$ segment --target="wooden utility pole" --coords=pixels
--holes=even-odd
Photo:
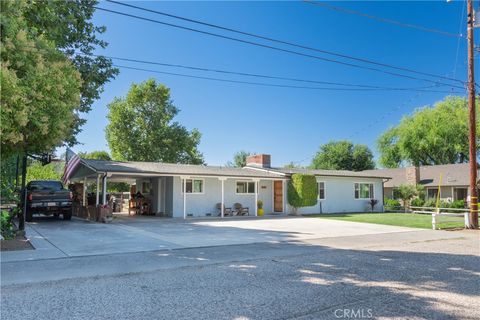
[[[467,31],[468,53],[468,94],[469,116],[469,151],[470,173],[470,211],[469,228],[478,228],[478,213],[477,182],[477,164],[476,141],[476,120],[475,97],[474,65],[474,19],[473,0],[467,0]]]

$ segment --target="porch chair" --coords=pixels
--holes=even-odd
[[[225,206],[223,210],[224,216],[226,216],[233,215],[232,208],[226,207]],[[216,209],[217,209],[219,213],[218,212],[218,216],[221,216],[221,203],[217,203],[216,205]]]
[[[237,216],[240,215],[240,216],[249,215],[249,207],[243,207],[242,204],[238,203],[235,203],[233,206],[234,210],[233,211]]]

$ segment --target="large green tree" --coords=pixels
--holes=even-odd
[[[203,164],[203,157],[197,148],[202,134],[196,129],[189,131],[183,126],[173,120],[180,110],[174,106],[170,96],[170,91],[165,85],[157,84],[153,78],[139,84],[133,84],[125,98],[115,98],[108,106],[109,112],[108,116],[109,122],[106,128],[106,138],[114,160],[153,161],[173,163]]]
[[[76,116],[69,136],[65,139],[67,144],[72,145],[77,142],[75,136],[81,129],[86,120],[82,118],[80,114],[89,112],[94,101],[98,99],[103,91],[104,84],[114,78],[118,73],[118,69],[113,67],[111,59],[101,56],[93,55],[95,49],[107,47],[108,43],[98,38],[106,31],[106,27],[95,25],[92,20],[98,0],[41,1],[15,0],[25,3],[23,9],[17,14],[24,19],[29,34],[34,38],[40,37],[48,41],[67,56],[80,74],[80,101],[76,107]]]
[[[1,1],[2,16],[1,25],[2,30],[1,41],[1,126],[0,130],[1,138],[2,158],[7,158],[14,154],[23,153],[39,153],[48,151],[62,144],[64,140],[70,136],[78,118],[76,111],[80,102],[80,98],[82,82],[80,74],[72,63],[63,53],[56,49],[55,44],[41,35],[32,34],[28,28],[28,24],[23,16],[28,4],[23,1]]]
[[[385,167],[392,168],[405,164],[421,166],[426,165],[434,165],[469,162],[468,121],[468,111],[467,100],[462,97],[448,97],[434,105],[418,109],[411,116],[405,116],[398,125],[389,129],[379,137],[377,142],[380,155],[380,164]],[[477,121],[477,132],[480,127]],[[479,102],[477,98],[477,107]]]
[[[245,167],[246,165],[246,160],[248,156],[252,155],[252,153],[250,152],[241,150],[241,151],[236,152],[233,157],[233,161],[229,161],[227,164],[227,166],[232,167]]]
[[[375,164],[373,160],[373,155],[370,149],[366,145],[358,144],[354,144],[349,141],[332,141],[320,146],[320,149],[312,161],[311,168],[316,169],[343,170],[359,171],[373,169],[375,168]]]

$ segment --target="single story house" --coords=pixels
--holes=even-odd
[[[426,199],[436,199],[438,194],[440,194],[440,198],[445,201],[468,200],[470,195],[469,186],[469,163],[463,163],[461,164],[456,164],[438,165],[415,167],[414,166],[401,168],[389,169],[368,170],[363,172],[373,175],[382,176],[388,176],[392,178],[384,183],[384,193],[387,198],[394,199],[394,188],[404,184],[409,184],[414,185],[419,184],[424,186],[426,190]]]
[[[87,183],[94,181],[105,190],[107,181],[118,182],[128,182],[135,185],[135,189],[150,199],[153,213],[160,216],[175,217],[197,217],[222,215],[220,208],[232,207],[234,203],[239,203],[244,207],[248,207],[250,215],[257,215],[257,201],[262,200],[265,214],[287,214],[295,212],[287,203],[287,185],[293,173],[305,173],[315,175],[318,183],[318,200],[316,206],[299,208],[298,213],[304,214],[346,212],[363,212],[371,210],[368,202],[372,199],[379,200],[374,211],[383,211],[383,185],[389,178],[387,177],[360,172],[326,170],[288,169],[271,167],[271,155],[262,154],[248,157],[246,167],[240,168],[200,165],[172,164],[153,162],[127,162],[79,159],[67,162],[68,181]],[[97,187],[96,204],[106,203],[106,193],[102,194]]]

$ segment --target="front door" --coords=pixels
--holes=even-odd
[[[274,181],[274,212],[283,212],[283,181],[279,180],[281,181]]]

